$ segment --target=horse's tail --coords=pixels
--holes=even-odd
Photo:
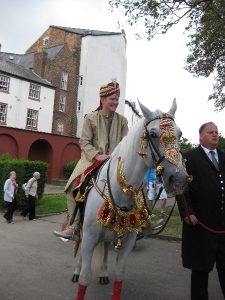
[[[107,276],[108,276],[107,267],[107,254],[108,248],[104,242],[101,242],[96,246],[93,254],[92,263],[92,269],[94,273],[98,274],[98,277]]]

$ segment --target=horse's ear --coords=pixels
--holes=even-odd
[[[139,105],[144,117],[146,118],[144,119],[151,120],[153,117],[153,112],[152,112],[146,107],[138,100]]]
[[[172,105],[168,113],[169,114],[173,116],[174,118],[175,114],[175,111],[176,113],[177,107],[176,98],[174,98]]]

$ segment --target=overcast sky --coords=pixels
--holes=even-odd
[[[122,13],[118,11],[112,13],[109,11],[108,0],[9,0],[5,1],[1,0],[0,33],[0,42],[2,45],[2,51],[20,53],[24,53],[29,46],[51,25],[114,31],[118,31],[118,22],[122,25],[126,32],[127,36],[127,58],[128,62],[127,77],[126,98],[131,101],[135,101],[138,97],[143,104],[153,110],[157,108],[166,111],[170,108],[173,98],[176,98],[178,106],[176,117],[177,123],[183,132],[183,136],[187,138],[194,143],[198,143],[198,129],[202,123],[209,121],[214,121],[218,126],[220,132],[225,136],[225,128],[224,124],[225,114],[225,110],[219,113],[214,112],[213,101],[207,101],[207,98],[212,89],[213,78],[195,78],[184,69],[184,61],[187,55],[188,51],[185,45],[188,39],[184,34],[184,24],[179,25],[166,35],[156,36],[152,41],[142,40],[136,40],[135,33],[142,32],[141,27],[135,28],[128,25]]]

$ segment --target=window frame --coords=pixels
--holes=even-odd
[[[77,111],[76,109],[77,113],[79,113],[81,112],[81,101],[78,100],[77,103]]]
[[[45,36],[47,37],[43,37],[42,41],[42,45],[45,46],[49,44],[49,36]],[[47,40],[47,44],[46,42]]]
[[[0,92],[9,93],[10,79],[10,77],[4,74],[0,73],[0,77],[4,77],[8,79],[7,82],[7,89],[2,89],[0,84]],[[2,87],[4,87],[3,85]]]
[[[59,100],[59,111],[61,112],[65,112],[66,104],[66,96],[64,95],[60,95]],[[61,99],[64,98],[64,103],[62,103]],[[63,104],[63,111],[61,108]]]
[[[68,85],[68,73],[66,71],[62,71],[60,75],[60,89],[67,91]],[[64,76],[65,74],[65,78]]]
[[[84,86],[83,85],[84,80],[83,75],[80,75],[80,86]]]
[[[56,130],[57,134],[63,135],[64,133],[64,123],[62,121],[58,121],[57,123],[57,127]],[[62,130],[59,130],[59,126],[61,126]]]
[[[30,83],[29,90],[29,94],[28,98],[36,101],[40,101],[41,87],[42,86],[34,83]],[[38,98],[31,95],[31,91],[35,92],[34,91],[38,93]],[[39,91],[37,91],[33,89],[31,89],[31,86],[35,86],[35,87],[39,88]]]
[[[26,124],[26,128],[28,129],[32,129],[37,130],[38,126],[38,121],[39,111],[34,109],[28,108],[27,109]],[[33,123],[32,125],[28,125],[28,115],[29,111],[32,111],[37,113],[36,116],[37,116],[35,122],[36,120],[36,126],[33,126]],[[29,120],[35,120],[33,119],[29,118],[31,119]]]
[[[3,102],[0,102],[0,106],[3,105],[5,105],[5,113],[2,114],[5,114],[5,119],[3,122],[0,117],[0,124],[2,125],[6,125],[7,123],[7,116],[8,108],[8,104]],[[1,109],[0,112],[1,114]]]

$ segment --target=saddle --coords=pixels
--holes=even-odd
[[[101,169],[108,159],[107,159],[103,161],[97,161],[83,172],[76,180],[72,191],[76,204],[76,206],[73,214],[70,221],[70,225],[72,225],[75,219],[78,210],[80,210],[80,223],[82,226],[84,216],[85,204],[87,197],[88,193],[93,186],[91,179],[93,178],[96,179]]]

